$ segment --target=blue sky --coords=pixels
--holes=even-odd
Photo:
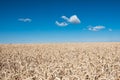
[[[120,31],[120,1],[118,0],[0,0],[0,43],[40,43],[61,42],[116,42],[120,41],[120,35],[119,37]]]

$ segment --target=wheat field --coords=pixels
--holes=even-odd
[[[49,44],[0,44],[0,80],[120,80],[120,43],[118,42],[116,42],[111,43],[60,43],[62,44],[58,43],[54,44],[55,43]]]

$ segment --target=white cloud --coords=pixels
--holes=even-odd
[[[56,23],[55,21],[56,25],[61,26],[68,26],[71,22],[73,24],[77,24],[81,23],[80,19],[76,16],[78,15],[73,15],[69,18],[65,16],[61,16],[61,17],[64,21],[60,23],[61,22],[56,21]]]
[[[70,17],[69,22],[76,24],[79,24],[80,22],[79,18],[75,15],[74,15]]]
[[[65,17],[67,16],[62,16],[61,18],[69,22],[69,18]]]
[[[33,20],[29,18],[19,18],[18,21],[27,22],[31,22]]]
[[[106,26],[98,26],[92,27],[94,26],[90,26],[89,25],[88,30],[93,31],[99,31],[106,28],[104,27]]]
[[[73,15],[69,18],[65,16],[60,17],[62,18],[68,22],[75,24],[77,24],[81,23],[80,19],[76,16],[78,15]]]
[[[112,29],[107,29],[110,31],[112,31]]]
[[[56,25],[63,27],[69,25],[65,22],[61,22],[61,23],[57,21],[56,20]]]

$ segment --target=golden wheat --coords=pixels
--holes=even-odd
[[[62,44],[1,44],[0,47],[0,80],[120,80],[120,43],[66,43]]]

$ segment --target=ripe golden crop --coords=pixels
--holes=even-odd
[[[120,43],[64,43],[60,44],[1,44],[0,47],[0,80],[120,80]]]

